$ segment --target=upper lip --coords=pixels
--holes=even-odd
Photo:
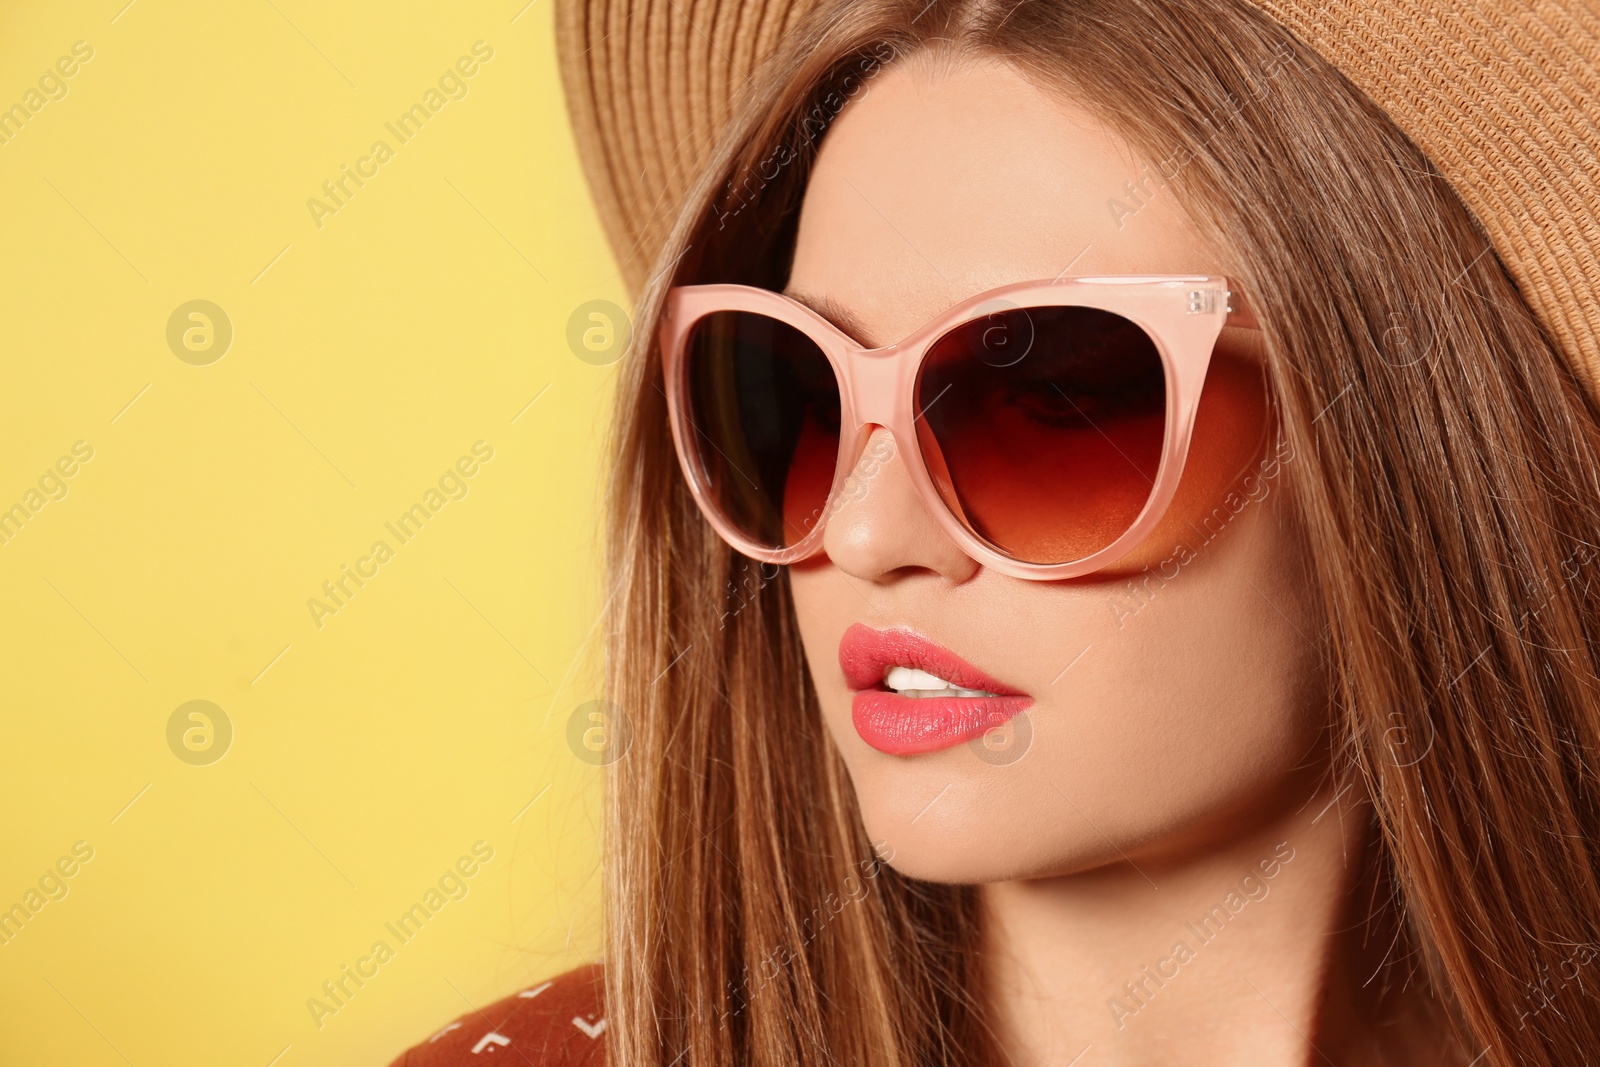
[[[856,622],[846,630],[839,645],[839,661],[850,689],[857,690],[880,688],[887,668],[901,666],[918,669],[942,678],[956,688],[984,690],[1001,695],[1026,695],[1019,690],[1005,685],[972,665],[952,651],[907,627],[896,627],[881,631]]]

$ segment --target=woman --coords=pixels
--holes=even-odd
[[[1592,214],[1562,211],[1571,177],[1595,171],[1596,17],[1583,9],[1269,4],[1277,18],[1242,0],[860,0],[825,5],[787,29],[741,99],[654,256],[648,224],[631,224],[654,274],[639,296],[634,348],[619,392],[610,499],[608,694],[630,740],[608,771],[605,962],[475,1014],[401,1062],[467,1062],[496,1049],[615,1064],[1572,1064],[1600,1061],[1599,680],[1600,501]],[[1502,112],[1520,149],[1474,182],[1471,118]],[[636,143],[671,145],[684,123],[666,101]],[[1380,108],[1355,82],[1422,86]],[[1442,84],[1461,109],[1428,126],[1429,93]],[[1329,56],[1403,65],[1399,73],[1335,66]],[[1401,39],[1373,30],[1375,15],[1415,22]],[[693,28],[718,52],[727,20]]]

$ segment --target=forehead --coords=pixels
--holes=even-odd
[[[857,340],[872,346],[896,341],[961,299],[1009,282],[1097,274],[1222,273],[1218,262],[1159,178],[1159,168],[1065,96],[1038,88],[1007,63],[989,58],[938,63],[919,53],[887,67],[847,104],[825,138],[804,193],[788,290],[845,308],[859,324]]]

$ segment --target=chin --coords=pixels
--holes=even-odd
[[[1203,854],[1298,805],[1314,790],[1321,761],[1306,758],[1317,749],[1315,737],[1280,721],[1276,730],[1259,721],[1256,729],[1169,749],[1140,731],[1117,731],[1098,747],[1077,731],[1039,726],[1026,750],[994,763],[970,743],[911,757],[891,756],[868,747],[854,732],[834,734],[841,744],[864,827],[885,862],[904,876],[937,883],[978,884],[1076,875],[1133,861],[1143,867]]]
[[[973,884],[1074,873],[1119,860],[1117,850],[1084,819],[1076,817],[1050,783],[1048,756],[1033,750],[1007,765],[990,765],[965,744],[913,757],[889,756],[869,748],[853,737],[845,756],[864,829],[886,863],[904,876],[933,882]]]
[[[954,784],[935,807],[946,809],[936,818],[932,810],[913,823],[908,823],[899,805],[857,791],[865,827],[889,866],[907,877],[936,883],[979,884],[1079,874],[1121,860],[1113,846],[1080,821],[1076,827],[1057,820],[1055,825],[1042,825],[1039,817],[1021,817],[1007,804],[995,803],[979,781]]]

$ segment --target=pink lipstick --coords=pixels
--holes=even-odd
[[[859,736],[875,749],[893,755],[911,755],[946,748],[972,739],[1001,724],[1033,703],[1031,697],[994,679],[943,646],[904,626],[880,631],[857,622],[847,629],[839,645],[839,661],[849,687],[853,690],[852,719]]]

